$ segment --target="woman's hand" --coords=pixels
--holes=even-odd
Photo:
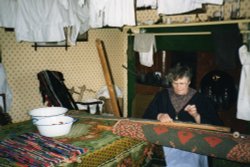
[[[173,122],[173,120],[168,114],[164,113],[159,113],[157,116],[157,120],[159,120],[161,122]]]
[[[196,105],[187,105],[184,110],[187,112],[195,119],[196,123],[200,123],[200,115],[197,110]]]

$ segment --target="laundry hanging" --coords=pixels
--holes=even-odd
[[[135,34],[134,43],[134,50],[138,52],[139,52],[139,60],[142,65],[149,67],[153,66],[154,62],[153,61],[153,54],[155,49],[156,51],[156,47],[155,36],[152,34]]]
[[[174,0],[176,1],[170,0],[158,0],[158,9],[157,9],[159,14],[176,14],[188,12],[202,7],[202,4],[200,3],[196,3],[195,1],[191,0]]]
[[[151,7],[153,9],[157,8],[157,1],[159,0],[136,0],[136,8]]]
[[[69,34],[68,33],[69,37],[67,38],[71,43],[71,45],[75,43],[79,34],[82,34],[88,31],[90,27],[89,24],[89,18],[90,20],[89,11],[89,2],[87,1],[80,3],[80,1],[77,2],[76,0],[70,0],[69,3],[69,9],[68,7],[69,13],[69,25],[71,28]]]
[[[121,0],[102,0],[104,1],[96,0],[90,0],[89,11],[90,9],[90,27],[93,28],[100,28],[105,26],[116,27],[121,27],[125,25],[135,26],[135,13],[134,0],[125,0],[127,1]]]
[[[90,27],[92,27],[99,28],[103,26],[104,22],[104,13],[105,5],[107,4],[108,0],[101,0],[103,1],[97,0],[91,0],[89,5],[90,21],[89,20]]]
[[[248,121],[250,121],[250,81],[250,52],[248,52],[247,47],[244,45],[239,48],[239,55],[242,66],[241,76],[240,81],[238,97],[237,106],[237,118],[240,119]]]
[[[40,1],[32,0],[17,0],[17,10],[15,30],[16,38],[18,42],[22,41],[37,42],[48,42],[61,41],[65,40],[64,27],[68,26],[68,19],[66,18],[67,14],[67,9],[64,3],[68,4],[66,0],[60,1],[62,0],[44,0]]]
[[[72,44],[76,43],[77,36],[84,33],[90,29],[88,28],[100,28],[105,26],[116,27],[121,27],[125,25],[134,26],[135,24],[135,9],[134,0],[102,0],[104,1],[96,0],[52,0],[54,1],[48,0],[0,0],[0,27],[14,28],[17,42],[23,41],[34,42],[60,42],[69,39]],[[70,33],[68,33],[66,39],[65,27],[70,28]]]
[[[17,4],[17,0],[0,0],[0,27],[14,28],[15,26],[16,16]]]
[[[179,14],[189,12],[198,9],[202,8],[202,4],[208,4],[206,3],[213,4],[221,5],[223,4],[223,0],[158,0],[158,8],[157,10],[159,14],[169,14],[167,15],[175,14]]]

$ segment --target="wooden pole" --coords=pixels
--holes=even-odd
[[[142,124],[147,124],[162,125],[175,127],[188,128],[199,129],[203,130],[207,130],[219,132],[223,132],[227,133],[231,131],[231,129],[227,127],[221,126],[212,125],[206,124],[187,123],[183,122],[174,122],[166,123],[162,122],[148,121],[133,121],[135,122],[144,123]]]
[[[168,123],[164,122],[161,122],[157,120],[153,120],[137,118],[125,118],[105,117],[94,117],[94,119],[107,120],[121,121],[125,120],[127,121],[136,122],[144,124],[162,125],[168,126],[171,127],[189,128],[195,129],[208,130],[218,132],[231,133],[231,128],[223,126],[212,125],[208,124],[199,124],[195,123],[187,122],[176,121]],[[93,116],[82,116],[80,117],[87,118],[93,118]]]
[[[150,121],[137,121],[129,120],[132,122],[136,122],[144,124],[161,125],[168,126],[166,127],[171,127],[176,128],[174,127],[183,128],[196,129],[212,131],[217,132],[226,133],[230,133],[230,128],[226,127],[218,126],[203,124],[196,124],[180,122],[176,122],[166,123]],[[112,131],[112,126],[98,125],[97,127],[101,129],[108,130]],[[233,136],[236,138],[235,136],[239,134],[236,134],[235,132],[231,135],[235,135]]]
[[[103,42],[99,39],[96,39],[96,45],[98,52],[101,63],[103,70],[103,71],[105,77],[106,83],[109,93],[111,100],[111,105],[115,116],[117,117],[121,117],[120,111],[119,108],[117,99],[115,89],[114,91],[114,86],[111,77],[111,73],[108,67],[108,64],[105,56],[104,49],[102,43]]]

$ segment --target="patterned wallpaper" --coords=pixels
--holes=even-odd
[[[124,81],[124,70],[122,67],[123,62],[125,62],[124,40],[123,34],[120,30],[116,29],[93,30],[89,31],[89,38],[88,42],[78,42],[76,46],[69,47],[67,51],[63,48],[37,48],[37,52],[30,46],[34,43],[23,42],[18,44],[15,40],[15,36],[14,32],[5,32],[4,29],[0,29],[0,33],[1,37],[0,41],[2,53],[2,59],[7,75],[8,82],[13,92],[13,101],[10,113],[14,121],[17,122],[30,119],[27,112],[31,110],[42,106],[42,99],[39,90],[39,83],[37,77],[37,73],[44,69],[61,71],[64,75],[65,83],[69,89],[74,86],[76,91],[79,92],[79,87],[85,85],[87,89],[91,89],[97,91],[105,84],[105,80],[96,47],[95,40],[98,38],[102,40],[107,51],[108,58],[111,65],[112,73],[116,84],[123,90],[125,82]],[[93,98],[96,94],[86,91],[85,92],[82,100]],[[77,96],[74,98],[78,99],[78,94]]]
[[[39,71],[47,69],[52,70],[57,70],[63,72],[66,84],[68,88],[74,86],[77,91],[79,91],[78,87],[85,85],[87,89],[98,90],[105,84],[105,80],[95,44],[95,40],[98,38],[104,41],[105,46],[115,82],[115,84],[121,88],[124,96],[124,114],[126,117],[127,111],[126,107],[127,85],[127,71],[122,68],[122,64],[127,65],[126,59],[126,53],[127,45],[126,34],[118,29],[97,29],[89,31],[89,38],[88,42],[78,42],[75,46],[71,46],[67,51],[63,48],[38,48],[36,52],[31,46],[33,44],[26,42],[18,43],[16,42],[14,32],[5,32],[3,28],[0,28],[0,46],[2,53],[2,59],[7,75],[8,81],[13,93],[13,101],[10,113],[14,122],[19,122],[30,119],[27,112],[31,110],[42,106],[42,100],[39,92],[37,74]],[[137,11],[137,20],[142,22],[147,20],[151,20],[155,21],[159,18],[155,10],[144,10],[142,11]],[[241,9],[242,16],[250,17],[250,1],[246,0],[242,0]],[[200,14],[200,18],[205,20],[208,16],[212,16],[213,12],[220,9],[219,7],[214,5],[208,5],[206,14]],[[184,15],[177,16],[171,16],[172,20],[181,22],[186,16]],[[94,97],[94,93],[85,92],[82,100]],[[229,17],[230,4],[225,4],[225,18]],[[195,16],[187,16],[189,17],[195,18]]]

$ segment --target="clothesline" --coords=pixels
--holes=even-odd
[[[213,32],[205,31],[201,31],[199,32],[175,32],[171,33],[173,32],[167,33],[147,33],[145,32],[145,34],[154,34],[152,35],[159,36],[171,36],[186,35],[211,35],[212,33]],[[240,33],[245,34],[250,34],[250,31],[248,30],[243,30],[241,31],[240,32]],[[127,35],[132,35],[132,36],[136,34],[140,34],[139,33],[132,33],[134,34],[129,34]],[[144,34],[144,32],[142,33],[141,34]]]

